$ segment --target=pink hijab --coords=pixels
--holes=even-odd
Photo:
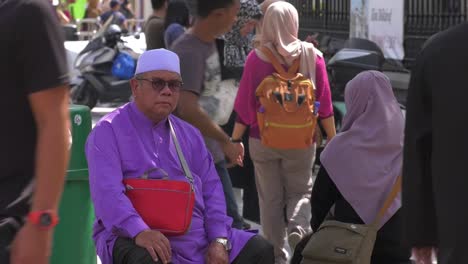
[[[347,112],[344,118],[342,130],[327,145],[320,157],[322,164],[343,196],[366,224],[372,224],[397,178],[401,174],[402,166],[402,157],[404,130],[404,118],[398,103],[395,99],[389,79],[382,73],[375,71],[366,71],[358,75],[347,84],[345,91],[345,100]],[[401,196],[399,195],[391,205],[379,226],[380,227],[392,217],[401,206]]]
[[[275,52],[280,61],[288,65],[292,65],[293,61],[300,57],[301,61],[299,71],[301,73],[315,82],[316,61],[315,59],[316,53],[313,44],[301,41],[298,37],[299,25],[299,17],[296,8],[290,3],[283,1],[278,1],[270,5],[264,15],[263,22],[261,44],[269,48]]]
[[[262,34],[263,17],[262,15],[262,19],[257,23],[255,31],[254,43],[254,47],[256,47],[261,44]],[[283,0],[266,0],[260,4],[260,7],[262,14],[265,14],[268,8],[272,3],[280,1],[285,1]]]
[[[266,11],[270,5],[276,2],[281,1],[285,1],[283,0],[266,0],[260,4],[261,11],[264,13],[266,13]]]

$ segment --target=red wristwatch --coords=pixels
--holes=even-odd
[[[51,210],[42,210],[40,211],[33,211],[28,214],[28,221],[37,226],[43,229],[50,229],[54,227],[58,224],[59,220],[58,216],[56,212]]]

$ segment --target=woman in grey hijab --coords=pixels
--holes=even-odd
[[[312,207],[311,228],[317,231],[334,205],[333,218],[338,221],[359,224],[371,224],[374,220],[402,170],[403,148],[404,118],[393,92],[389,79],[382,73],[375,71],[366,71],[358,75],[347,84],[345,91],[346,114],[344,118],[342,130],[327,145],[321,156],[322,167],[319,172],[313,188],[311,199]],[[371,260],[371,264],[410,264],[410,248],[403,243],[402,220],[400,210],[402,197],[398,195],[389,208],[379,225],[379,229]],[[302,249],[310,238],[310,234],[298,244],[292,263],[300,263]]]

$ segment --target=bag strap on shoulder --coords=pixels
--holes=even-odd
[[[268,47],[264,46],[263,45],[260,49],[261,52],[266,56],[277,72],[278,73],[283,76],[288,75],[295,75],[298,71],[300,64],[300,60],[299,58],[295,60],[288,70],[288,72],[286,72],[281,64],[273,53]]]
[[[193,182],[194,182],[192,173],[191,172],[185,158],[181,148],[175,132],[171,121],[169,116],[168,120],[170,129],[170,133],[175,145],[176,151],[184,172],[185,177],[186,177],[193,189]]]
[[[296,59],[288,70],[288,73],[292,75],[296,75],[294,74],[298,73],[300,65],[300,58]]]
[[[396,180],[388,196],[380,210],[376,218],[372,224],[375,227],[379,226],[378,225],[381,221],[387,211],[392,203],[400,192],[401,191],[402,177],[403,176],[399,175]]]

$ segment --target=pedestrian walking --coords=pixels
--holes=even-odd
[[[170,48],[175,40],[176,40],[189,28],[190,24],[190,19],[189,10],[185,1],[186,0],[173,0],[168,4],[167,12],[164,23],[164,40],[166,48]]]
[[[100,15],[100,20],[101,18],[102,23],[106,23],[108,19],[112,18],[112,24],[115,24],[119,26],[123,29],[128,29],[126,17],[120,12],[121,4],[119,0],[111,0],[110,3],[110,10]]]
[[[384,207],[384,203],[394,187],[395,182],[402,173],[404,118],[399,105],[393,93],[390,81],[384,74],[374,71],[367,71],[358,75],[346,85],[345,98],[347,111],[341,131],[328,143],[320,157],[322,165],[319,171],[313,187],[311,199],[312,214],[311,225],[313,232],[298,245],[291,264],[299,264],[302,260],[303,250],[308,241],[326,220],[332,220],[347,223],[372,225],[376,219],[379,211]],[[392,201],[381,222],[375,223],[378,229],[377,236],[373,249],[370,264],[411,264],[410,260],[411,252],[409,246],[404,244],[403,225],[401,213],[401,196],[399,191],[396,198]],[[333,253],[329,252],[331,258]]]
[[[464,107],[468,96],[467,84],[468,54],[466,48],[468,44],[468,24],[464,23],[440,33],[430,39],[420,53],[412,70],[407,102],[407,113],[403,169],[403,202],[404,220],[407,227],[405,231],[407,240],[414,249],[419,263],[432,263],[430,259],[432,250],[437,248],[438,264],[453,264],[468,263],[468,252],[466,248],[468,241],[467,231],[468,211],[463,208],[464,202],[468,201],[468,183],[466,162],[468,141],[465,135],[468,128],[466,120],[467,111]]]
[[[212,95],[222,91],[221,82],[221,67],[216,45],[216,37],[228,32],[232,27],[236,19],[240,4],[239,0],[199,0],[196,7],[197,12],[195,22],[191,29],[174,42],[172,50],[180,56],[181,74],[184,81],[184,86],[180,94],[180,98],[176,113],[179,117],[197,127],[205,138],[206,143],[214,160],[217,171],[222,182],[226,200],[228,215],[234,219],[233,228],[243,229],[244,221],[239,211],[232,187],[232,183],[227,170],[228,165],[242,165],[243,153],[243,144],[237,140],[233,141],[214,120],[216,114],[222,106]]]
[[[265,123],[258,119],[258,113],[267,113],[267,109],[262,108],[256,94],[262,82],[267,83],[266,77],[270,76],[274,73],[279,73],[282,66],[284,72],[295,65],[296,69],[313,83],[316,89],[312,92],[320,106],[316,114],[320,119],[330,140],[336,133],[335,129],[330,89],[324,60],[312,44],[300,41],[298,37],[299,22],[297,10],[289,3],[282,0],[271,5],[264,14],[261,46],[250,53],[246,61],[235,104],[235,110],[238,116],[232,135],[232,139],[240,139],[249,126],[249,152],[254,163],[256,182],[259,196],[261,225],[266,238],[274,244],[276,263],[286,263],[288,257],[285,242],[287,234],[289,246],[293,249],[304,235],[310,232],[310,198],[312,187],[312,170],[315,154],[312,123],[307,122],[285,127],[299,127],[294,133],[294,137],[301,138],[296,132],[309,127],[312,131],[307,132],[303,135],[311,140],[303,139],[304,146],[281,149],[264,145],[260,129]],[[280,143],[287,145],[293,138],[285,136]],[[263,51],[270,51],[270,56]]]
[[[0,105],[3,126],[0,132],[0,264],[22,264],[26,263],[47,264],[50,255],[54,227],[58,222],[57,210],[63,186],[69,156],[68,152],[69,142],[68,81],[65,49],[63,45],[64,37],[57,16],[48,0],[1,0],[0,5],[0,34],[3,38],[0,42],[0,81],[4,100]]]
[[[147,50],[163,48],[165,47],[164,36],[164,22],[167,11],[168,3],[169,5],[169,0],[151,0],[153,11],[152,15],[146,20],[144,31],[145,33],[147,48]]]
[[[224,38],[219,38],[217,41],[221,64],[223,80],[235,79],[235,86],[237,86],[241,78],[246,59],[252,48],[252,35],[255,25],[261,17],[262,13],[259,6],[255,0],[243,0],[241,4],[237,19],[234,25],[230,31],[224,35]],[[242,216],[247,219],[259,223],[259,213],[258,196],[255,183],[254,167],[248,151],[244,155],[243,167],[238,166],[229,168],[229,173],[234,187],[241,188],[243,204],[242,211]],[[223,130],[231,136],[236,118],[236,113],[231,109],[228,110],[232,112],[227,124],[223,125]],[[246,150],[249,148],[248,141],[248,132],[241,138]],[[244,227],[249,228],[246,222]],[[238,92],[236,89],[234,94]]]

